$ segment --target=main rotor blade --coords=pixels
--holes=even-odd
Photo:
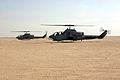
[[[10,31],[13,32],[43,32],[41,31]]]
[[[76,26],[74,25],[60,25],[48,24],[42,24],[40,25],[47,26]]]
[[[76,26],[80,26],[82,27],[85,26],[83,27],[88,26],[92,27],[96,25],[74,25],[68,24],[64,25],[60,25],[48,24],[42,24],[40,25],[47,26],[73,26],[71,27]]]
[[[103,31],[107,30],[106,29],[103,29],[101,26],[100,31],[100,32]],[[111,30],[108,30],[107,31],[109,35],[110,33],[111,35]]]
[[[76,26],[87,27],[94,27],[96,25],[74,25]]]
[[[10,31],[13,32],[31,32],[29,31]]]
[[[32,32],[43,32],[41,31],[29,31]]]

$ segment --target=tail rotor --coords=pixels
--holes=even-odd
[[[111,30],[106,30],[101,27],[100,29],[100,33],[101,32],[107,31],[108,34],[111,34]]]

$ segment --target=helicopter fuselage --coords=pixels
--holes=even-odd
[[[29,39],[27,40],[32,39],[45,38],[47,36],[47,32],[45,35],[41,36],[36,36],[32,35],[29,33],[25,33],[24,35],[20,35],[16,37],[17,39],[22,40]]]
[[[81,38],[82,38],[82,37],[84,34],[84,32],[78,32],[74,29],[67,29],[63,32],[56,32],[49,36],[49,38],[52,38],[54,40],[52,41],[56,41],[69,40],[77,40]]]
[[[53,41],[57,41],[68,40],[73,40],[74,41],[79,40],[92,39],[97,39],[95,38],[101,39],[105,37],[107,33],[107,30],[106,30],[100,35],[84,35],[84,32],[78,32],[74,29],[68,29],[68,28],[63,32],[56,32],[49,36],[49,39],[50,37]]]

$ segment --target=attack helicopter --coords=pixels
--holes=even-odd
[[[106,35],[108,32],[108,30],[106,30],[102,29],[103,33],[99,35],[85,35],[84,32],[78,32],[74,29],[71,29],[71,27],[80,26],[95,26],[93,25],[52,25],[46,24],[42,24],[40,25],[49,26],[63,26],[70,27],[65,30],[66,31],[60,32],[56,32],[49,36],[49,38],[50,38],[54,41],[60,41],[67,40],[71,40],[75,41],[80,40],[82,41],[83,40],[98,39],[103,39]]]
[[[24,34],[22,35],[18,35],[16,38],[19,40],[27,40],[34,39],[45,38],[47,36],[47,31],[46,34],[42,35],[44,36],[35,36],[30,34],[30,32],[42,32],[40,31],[11,31],[14,32],[24,32]]]

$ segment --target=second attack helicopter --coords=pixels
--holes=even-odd
[[[44,36],[35,36],[30,34],[29,32],[42,32],[40,31],[11,31],[14,32],[24,32],[26,33],[22,35],[18,35],[16,38],[19,40],[25,40],[34,39],[45,38],[47,36],[47,31],[46,34],[42,35]]]
[[[49,25],[43,24],[41,25],[48,26],[65,26],[70,27],[65,30],[66,31],[60,32],[56,32],[49,36],[49,38],[50,38],[54,41],[60,41],[67,40],[71,40],[75,41],[79,40],[83,41],[82,40],[97,39],[103,39],[106,35],[108,32],[108,30],[103,30],[103,33],[99,35],[85,35],[84,32],[78,32],[74,29],[71,29],[71,27],[78,26],[95,26],[93,25]]]

